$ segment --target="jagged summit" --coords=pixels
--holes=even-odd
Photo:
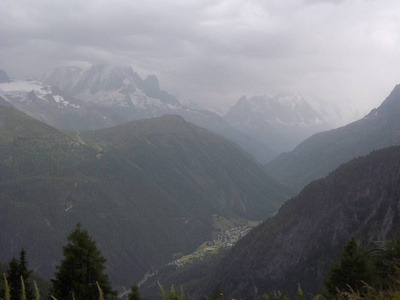
[[[392,114],[395,113],[399,114],[398,113],[400,110],[400,84],[397,84],[387,98],[385,100],[378,109],[378,111],[387,112]]]
[[[5,71],[0,69],[0,83],[4,83],[9,82],[11,81],[6,72]]]
[[[275,177],[284,182],[295,187],[299,190],[313,180],[324,176],[335,169],[341,164],[346,162],[355,157],[367,154],[372,151],[390,146],[400,145],[400,87],[398,84],[380,106],[369,113],[366,117],[345,126],[332,130],[316,134],[301,143],[292,151],[282,154],[271,162],[266,167],[268,172]]]
[[[71,93],[74,87],[79,80],[83,72],[81,68],[74,66],[64,66],[56,68],[45,80],[45,83],[52,86],[56,86],[61,89],[67,92]]]
[[[323,117],[312,108],[310,104],[306,101],[302,95],[283,92],[280,93],[271,97],[264,95],[260,97],[254,97],[250,99],[250,102],[254,104],[258,109],[261,112],[267,117],[270,123],[278,123],[284,125],[309,126],[314,126],[312,125],[323,123]]]
[[[158,89],[160,88],[159,85],[158,78],[154,75],[148,75],[145,80],[149,85],[153,85],[154,87]]]
[[[60,67],[47,77],[45,83],[30,81],[21,81],[12,84],[0,83],[0,87],[6,92],[4,93],[17,108],[30,115],[60,129],[73,130],[90,130],[110,127],[135,120],[152,118],[168,114],[175,114],[183,116],[185,120],[215,132],[234,141],[256,157],[260,162],[265,163],[277,155],[266,145],[230,127],[223,118],[214,113],[200,109],[192,109],[180,103],[177,98],[161,89],[156,75],[150,75],[143,79],[129,66],[98,64],[86,69],[72,66]],[[33,89],[39,100],[33,102],[31,94],[28,98],[28,93]]]
[[[138,74],[134,72],[130,66],[121,66],[102,64],[92,66],[86,70],[73,66],[59,67],[46,79],[46,83],[53,86],[56,86],[72,95],[76,95],[88,90],[92,95],[102,90],[103,91],[117,90],[122,88],[127,85],[132,85],[136,86],[141,80]]]
[[[310,104],[306,101],[302,95],[284,92],[271,96],[266,94],[249,98],[243,97],[238,100],[235,106],[231,107],[224,117],[229,123],[237,129],[253,137],[266,144],[274,146],[274,150],[278,152],[287,151],[293,149],[298,143],[317,132],[331,128],[322,115],[313,109]]]
[[[128,67],[119,67],[107,65],[95,65],[85,72],[75,88],[74,92],[79,93],[88,90],[93,94],[94,94],[100,91],[104,91],[117,90],[127,85],[136,85],[138,80],[140,79],[138,75],[133,72],[132,68]]]
[[[239,98],[239,100],[238,100],[236,105],[245,105],[249,103],[249,101],[247,97],[245,96],[241,96],[243,97]]]

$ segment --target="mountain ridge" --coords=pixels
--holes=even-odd
[[[323,116],[313,109],[311,105],[301,95],[281,92],[273,96],[264,95],[248,98],[244,96],[237,101],[236,105],[232,106],[223,118],[232,126],[262,142],[270,145],[275,151],[280,152],[291,150],[299,143],[313,134],[331,128],[331,126],[325,121]]]
[[[318,133],[307,139],[298,145],[294,150],[280,155],[272,161],[265,165],[267,172],[275,178],[294,187],[299,191],[307,184],[313,180],[323,177],[336,168],[341,164],[346,162],[355,157],[367,154],[371,151],[386,147],[400,144],[400,121],[398,117],[400,113],[400,87],[397,85],[379,107],[371,111],[368,115],[361,119],[340,128]]]
[[[400,209],[398,203],[400,195],[400,146],[394,146],[375,151],[365,156],[358,157],[341,166],[324,178],[316,180],[309,184],[296,196],[285,202],[276,214],[262,223],[237,242],[234,247],[216,257],[185,268],[176,268],[170,267],[160,271],[158,275],[148,281],[143,288],[144,294],[154,300],[156,296],[152,291],[159,281],[162,285],[171,284],[182,285],[187,293],[194,298],[200,298],[206,295],[211,295],[217,285],[221,288],[225,297],[231,299],[261,299],[265,293],[272,295],[278,290],[295,298],[299,284],[305,293],[312,295],[321,292],[323,281],[327,276],[329,267],[334,263],[350,237],[354,237],[369,247],[375,247],[374,241],[384,241],[396,236],[400,227]]]
[[[344,245],[352,235],[368,243],[377,240],[385,240],[396,234],[400,224],[400,212],[397,205],[400,189],[400,147],[392,147],[373,152],[366,156],[357,158],[342,166],[323,179],[315,181],[307,186],[301,193],[284,204],[276,216],[261,225],[242,240],[238,244],[222,265],[220,272],[233,275],[230,270],[236,274],[243,268],[252,273],[255,285],[259,287],[259,292],[271,291],[281,289],[295,291],[298,283],[308,292],[316,293],[327,273],[328,268],[335,260]],[[247,283],[231,282],[225,288],[239,291]],[[239,255],[247,261],[234,271],[233,256],[237,262],[241,259],[234,255]],[[257,249],[245,256],[245,249]],[[262,251],[259,245],[270,245]]]
[[[29,253],[31,262],[40,274],[50,277],[54,271],[53,267],[60,258],[64,238],[78,221],[92,234],[108,261],[107,269],[113,282],[119,285],[131,284],[131,280],[138,280],[153,266],[169,262],[175,253],[190,252],[209,237],[212,231],[214,214],[241,220],[259,219],[274,213],[286,199],[286,189],[266,175],[262,168],[233,143],[209,131],[191,124],[177,116],[165,116],[158,119],[141,120],[111,128],[69,136],[13,108],[0,106],[0,179],[1,208],[0,225],[5,232],[0,238],[0,259],[7,262],[22,246]]]
[[[264,163],[278,155],[266,145],[245,134],[234,129],[220,116],[209,111],[189,108],[181,104],[175,97],[160,89],[158,79],[152,74],[143,79],[129,67],[116,67],[108,65],[95,65],[86,70],[76,67],[62,67],[55,70],[43,83],[36,81],[17,81],[0,84],[11,102],[19,109],[30,115],[55,127],[64,130],[91,130],[111,127],[134,120],[152,118],[167,114],[177,114],[183,116],[187,121],[215,132],[232,140],[256,158],[260,162]],[[39,99],[34,102],[26,98],[31,89],[35,92]]]

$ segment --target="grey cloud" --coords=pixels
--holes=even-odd
[[[366,110],[378,104],[400,77],[398,66],[400,62],[399,17],[400,3],[394,0],[374,1],[293,0],[289,1],[194,0],[166,1],[149,0],[144,2],[121,0],[115,1],[99,0],[95,1],[85,0],[56,1],[52,0],[2,0],[0,12],[0,47],[1,67],[14,75],[38,73],[63,64],[115,62],[119,64],[130,64],[144,76],[152,72],[158,76],[162,87],[183,97],[205,103],[234,102],[243,94],[251,95],[268,92],[272,89],[313,89],[322,98],[348,105],[350,100],[357,99],[357,94],[365,95],[363,88],[377,82],[377,88],[362,101],[354,102],[353,106],[364,106]],[[355,84],[349,88],[349,80]]]

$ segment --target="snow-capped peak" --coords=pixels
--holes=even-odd
[[[55,86],[66,92],[71,93],[74,88],[81,78],[83,74],[83,70],[81,68],[73,66],[66,66],[62,67],[58,67],[46,78],[45,83],[52,86]]]
[[[113,65],[99,64],[91,66],[88,70],[83,70],[78,67],[59,67],[47,78],[46,83],[52,86],[55,86],[68,93],[75,96],[81,93],[89,92],[93,95],[101,90],[104,91],[118,90],[128,85],[136,86],[137,82],[141,80],[139,76],[134,72],[130,66],[119,66]]]
[[[275,150],[280,151],[286,151],[293,147],[307,137],[316,132],[330,128],[330,127],[324,120],[323,116],[313,109],[301,94],[295,94],[286,92],[282,92],[271,96],[265,94],[252,97],[248,99],[244,97],[238,100],[235,106],[231,107],[224,118],[234,127],[250,135],[267,144],[275,143]],[[293,136],[291,132],[297,132]]]
[[[12,81],[0,84],[0,90],[8,97],[9,101],[13,104],[18,108],[20,108],[25,105],[30,105],[34,101],[41,101],[42,103],[46,103],[55,105],[60,108],[70,107],[71,108],[79,108],[79,105],[73,104],[66,100],[60,95],[56,92],[53,91],[52,87],[41,82],[34,80],[27,80],[23,81],[21,80],[19,81]]]

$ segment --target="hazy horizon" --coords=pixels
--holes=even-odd
[[[161,88],[183,100],[198,103],[206,108],[222,109],[234,104],[242,95],[249,97],[286,91],[311,95],[318,101],[338,107],[353,119],[361,117],[384,100],[396,84],[400,83],[400,53],[399,49],[400,5],[399,1],[345,1],[314,0],[272,1],[150,1],[139,3],[124,0],[112,1],[80,1],[56,2],[48,0],[19,1],[3,0],[1,6],[0,17],[0,67],[13,77],[20,78],[49,72],[56,67],[66,65],[85,65],[103,63],[130,65],[142,78],[154,73],[159,79]]]

